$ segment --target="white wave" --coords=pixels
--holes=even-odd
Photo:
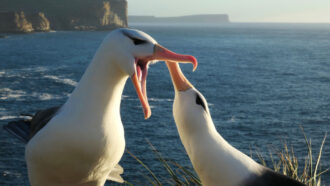
[[[46,100],[57,99],[61,98],[59,96],[55,96],[50,94],[44,93],[42,94],[41,94],[37,97],[41,100]]]
[[[174,99],[166,98],[163,99],[159,98],[148,98],[149,101],[161,102],[165,101],[168,102],[172,102],[173,100]]]
[[[148,101],[157,102],[172,102],[175,100],[168,98],[163,98],[165,99],[157,98],[148,98]],[[123,98],[122,96],[122,100],[123,99],[131,101],[135,101],[140,99],[136,98],[130,98],[128,95],[126,99],[126,97]]]
[[[0,72],[0,77],[12,78],[13,77],[25,78],[24,74],[22,73],[20,73],[14,70],[9,70],[11,71],[7,71],[3,73]]]
[[[0,120],[4,120],[15,119],[31,119],[31,117],[29,116],[19,116],[7,115],[5,116],[0,116]]]
[[[46,78],[54,80],[57,82],[73,86],[76,86],[78,83],[75,81],[71,79],[65,78],[61,78],[57,76],[50,75],[47,75],[43,77]]]
[[[58,95],[55,95],[47,93],[43,93],[33,92],[28,94],[24,91],[20,90],[13,90],[9,88],[1,88],[0,91],[0,100],[6,100],[11,99],[20,100],[24,99],[28,97],[36,98],[43,101],[48,100],[56,99],[60,99],[66,97],[67,95],[62,96]],[[0,110],[1,111],[2,111],[1,107]]]
[[[48,68],[40,66],[41,67],[36,67],[33,69],[35,73],[36,72],[44,72],[50,70]]]
[[[17,116],[0,116],[0,120],[4,120],[13,119],[17,118]]]
[[[22,96],[26,96],[26,92],[21,90],[13,90],[9,88],[4,88],[0,89],[0,100],[14,99],[18,99],[24,97]]]
[[[236,121],[236,120],[235,116],[233,116],[227,121],[231,123],[237,122]]]
[[[123,93],[122,98],[127,98],[131,96],[125,95]]]
[[[121,100],[129,100],[130,98],[129,97],[131,96],[126,95],[122,95]]]
[[[14,72],[45,72],[49,70],[50,69],[43,66],[38,66],[36,67],[29,67],[17,69],[13,69]]]
[[[4,71],[0,71],[0,77],[4,77],[11,78],[16,77],[20,78],[24,78],[30,73],[36,73],[49,71],[49,68],[43,67],[44,66],[41,66],[37,67],[30,67],[26,68],[12,69]]]
[[[125,98],[125,100],[132,101],[136,101],[140,99],[136,98]]]
[[[46,93],[41,93],[33,92],[31,95],[31,96],[43,101],[48,100],[56,99],[60,99],[64,97],[65,96],[54,95]]]
[[[156,108],[156,106],[150,105],[149,105],[151,109]],[[135,107],[137,108],[142,108],[142,105],[138,105],[138,106]]]
[[[6,170],[2,172],[2,175],[5,177],[11,175],[9,176],[14,176],[18,178],[22,177],[21,176],[21,173],[16,173]]]

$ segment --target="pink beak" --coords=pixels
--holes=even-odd
[[[131,77],[133,84],[135,88],[143,109],[145,119],[148,119],[151,115],[151,110],[148,101],[146,90],[146,78],[147,74],[148,66],[147,64],[144,64],[142,69],[141,67],[137,65],[136,71]],[[154,52],[153,55],[144,60],[149,61],[153,60],[166,61],[171,61],[171,63],[192,63],[193,65],[193,71],[196,69],[198,64],[196,58],[192,56],[188,55],[184,55],[175,53],[157,44],[156,44],[154,48]]]

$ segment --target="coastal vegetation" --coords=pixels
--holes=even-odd
[[[309,139],[301,128],[304,136],[304,140],[306,144],[306,153],[301,155],[296,154],[292,146],[284,142],[282,149],[278,149],[274,152],[270,150],[267,158],[258,151],[250,154],[250,156],[256,155],[256,160],[261,164],[277,172],[299,181],[309,186],[325,186],[322,182],[321,176],[330,170],[329,168],[321,169],[321,164],[323,148],[326,140],[327,134],[325,134],[316,156],[312,148],[312,144],[311,139]],[[166,184],[175,185],[201,185],[201,181],[191,167],[183,166],[176,162],[165,157],[148,141],[149,145],[160,164],[162,164],[168,175],[166,178],[158,175],[135,155],[128,151],[126,152],[139,163],[143,168],[147,170],[148,175],[143,175],[149,182],[152,185],[157,186]],[[133,183],[127,182],[125,183],[129,185],[133,185]]]

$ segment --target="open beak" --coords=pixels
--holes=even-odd
[[[174,64],[179,63],[192,63],[193,65],[193,71],[196,69],[198,64],[196,58],[192,56],[188,55],[184,55],[175,53],[165,48],[160,45],[156,44],[154,48],[154,51],[153,55],[143,59],[136,59],[135,61],[136,69],[135,73],[131,76],[132,81],[137,93],[138,97],[140,100],[144,112],[144,116],[146,120],[147,119],[151,116],[151,110],[148,101],[146,87],[146,81],[148,70],[148,64],[149,62],[154,60],[163,61],[170,61]]]
[[[182,72],[179,66],[179,64],[175,63],[172,61],[166,61],[167,66],[170,73],[173,84],[175,91],[185,91],[193,87],[193,86],[186,78]]]

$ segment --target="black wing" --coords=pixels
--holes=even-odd
[[[300,182],[288,177],[281,174],[275,172],[267,168],[265,172],[260,176],[253,176],[242,184],[242,186],[306,186],[306,185]]]
[[[53,107],[43,110],[37,112],[32,118],[33,119],[25,120],[12,121],[3,127],[6,129],[6,130],[20,139],[27,143],[38,131],[44,127],[57,112],[60,108],[60,106],[56,106],[58,107]]]

